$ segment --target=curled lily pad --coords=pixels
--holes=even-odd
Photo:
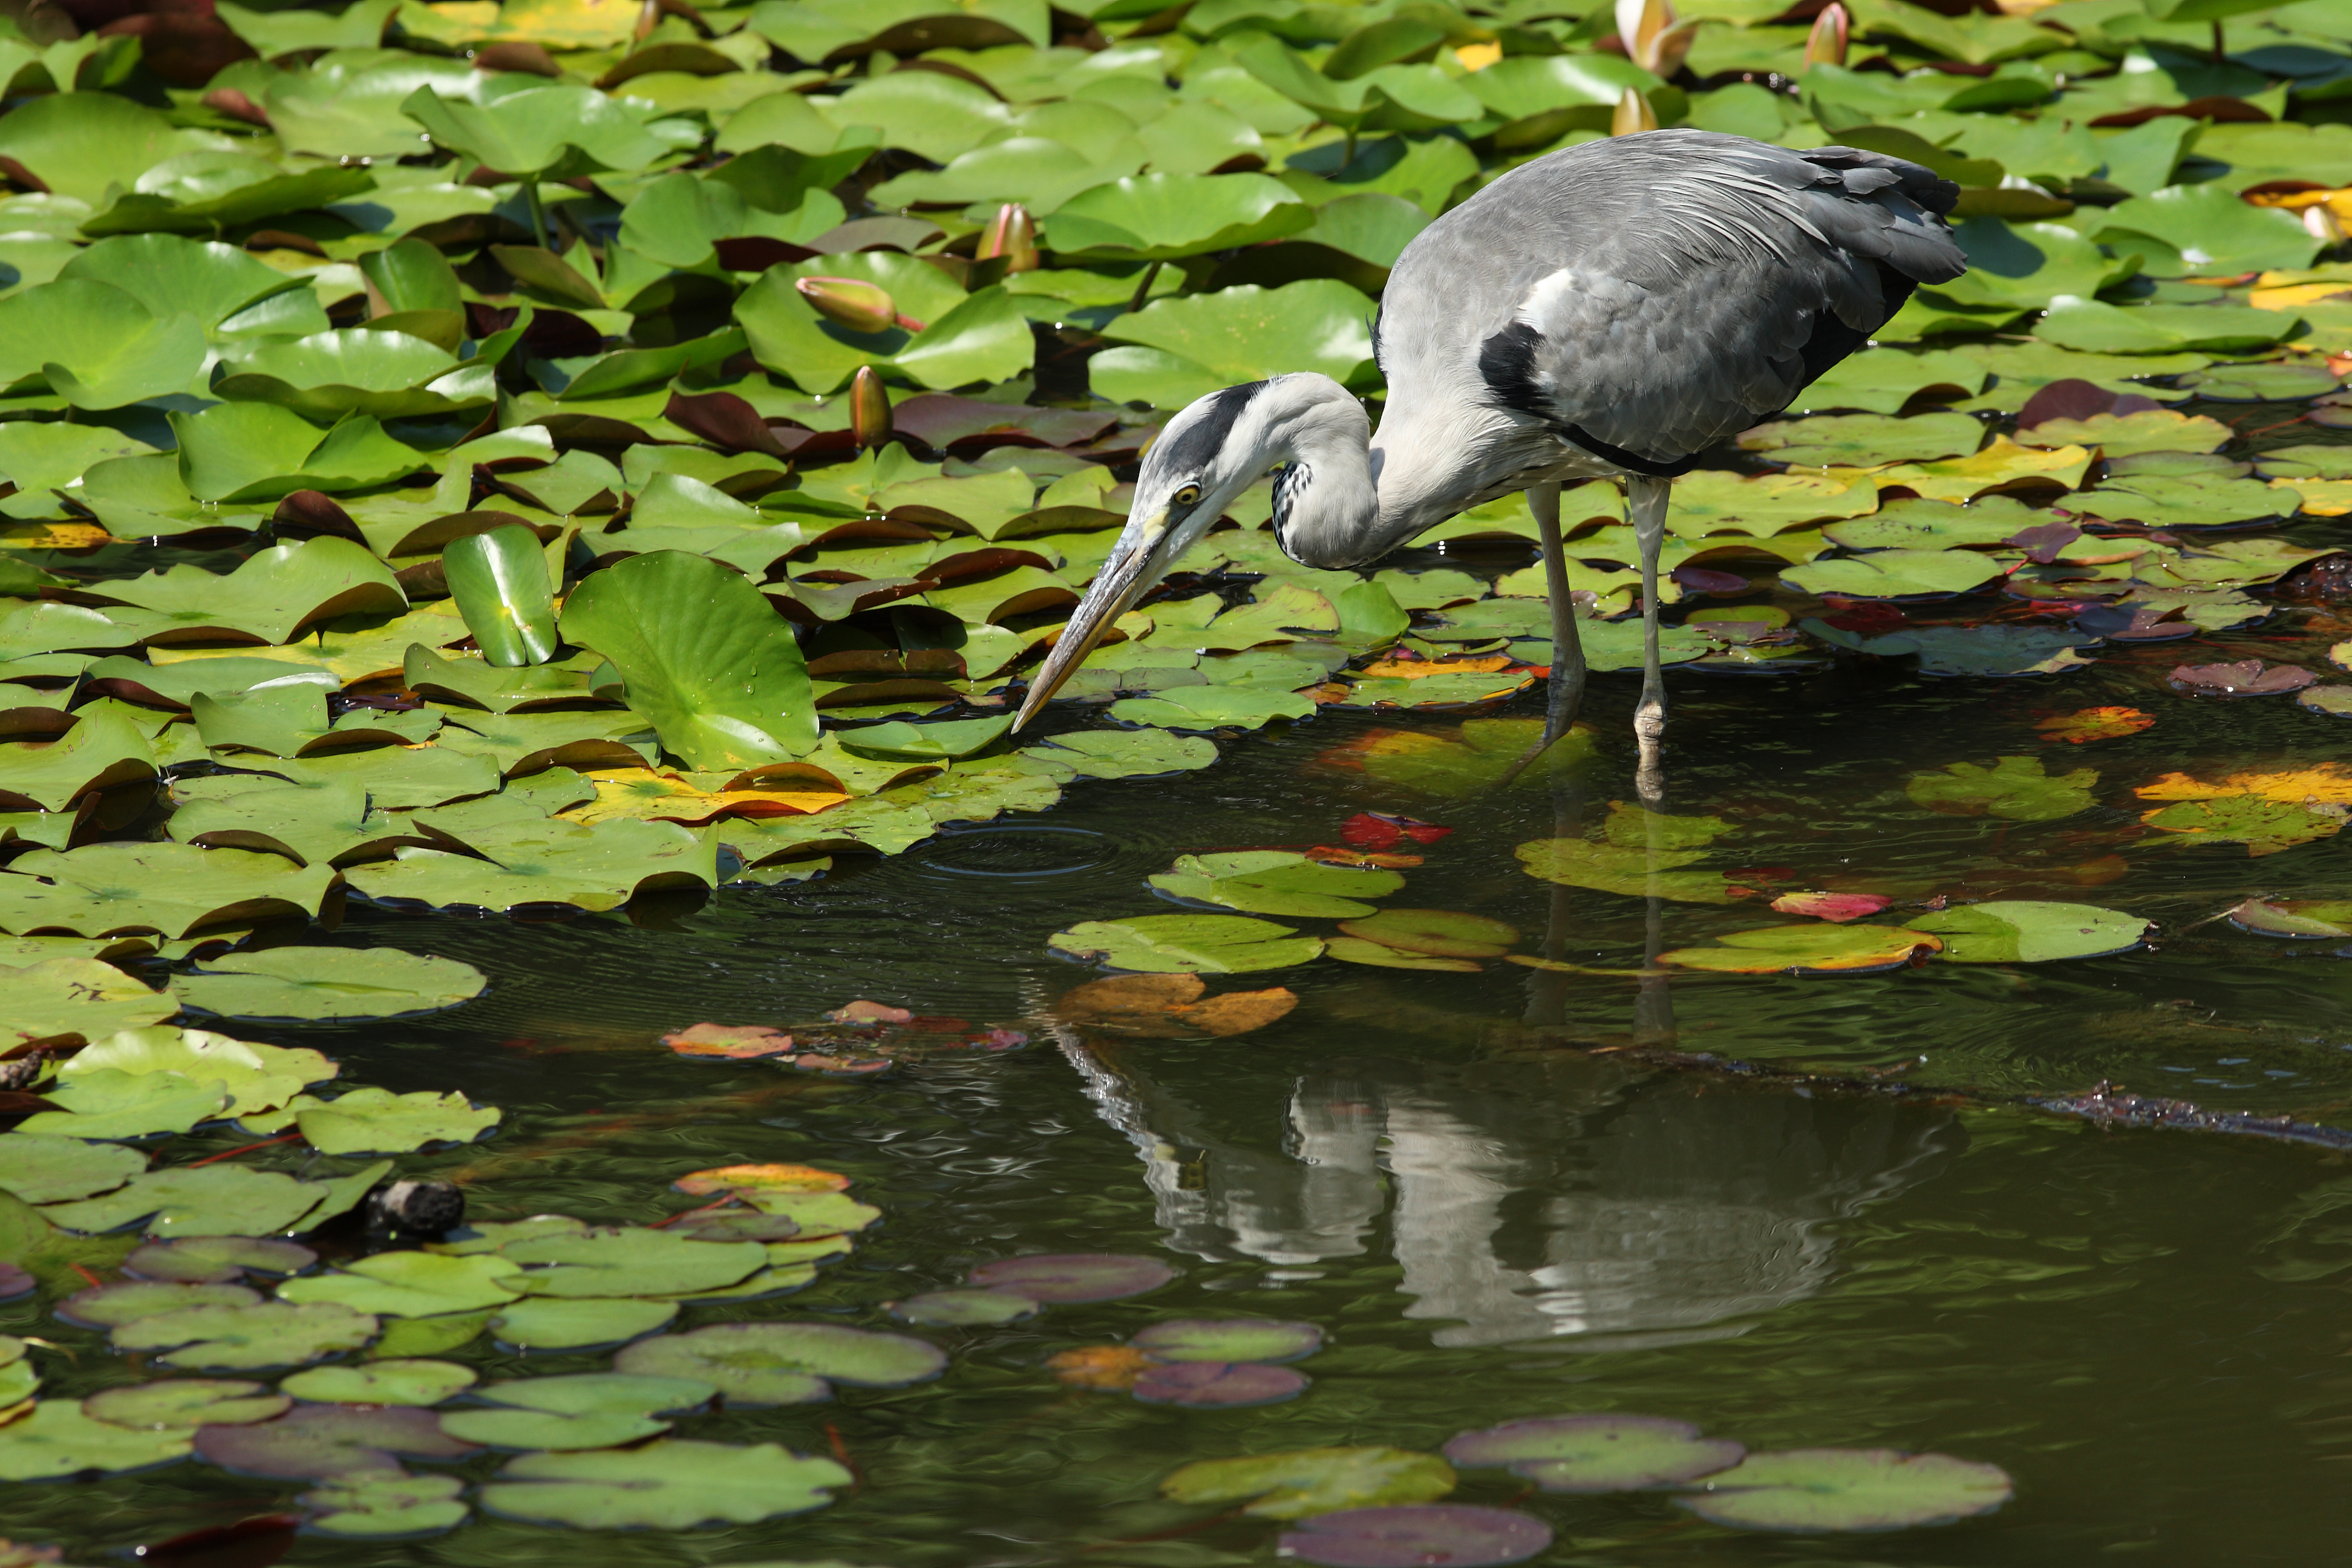
[[[585,1349],[625,1342],[667,1325],[679,1311],[676,1301],[625,1299],[562,1299],[527,1298],[502,1308],[490,1322],[499,1342],[524,1351],[555,1351]]]
[[[430,1459],[459,1459],[476,1451],[474,1446],[446,1435],[434,1413],[415,1407],[310,1405],[260,1425],[205,1427],[195,1434],[197,1456],[235,1473],[280,1479],[318,1479],[355,1470],[398,1468],[398,1455]]]
[[[309,1020],[390,1017],[449,1008],[479,994],[488,984],[480,972],[458,961],[386,949],[297,948],[230,955],[209,962],[199,973],[176,978],[173,991],[189,1008],[235,1017]]]
[[[1162,1495],[1179,1503],[1214,1504],[1251,1500],[1242,1511],[1253,1517],[1289,1521],[1371,1505],[1425,1502],[1448,1494],[1457,1482],[1453,1468],[1438,1456],[1382,1446],[1301,1449],[1192,1463],[1171,1473],[1161,1484]]]
[[[1547,1491],[1606,1492],[1663,1486],[1687,1481],[1730,1468],[1747,1453],[1744,1446],[1733,1440],[1705,1437],[1695,1425],[1667,1418],[1635,1415],[1593,1415],[1523,1419],[1458,1436],[1445,1445],[1445,1458],[1463,1468],[1507,1467],[1513,1475],[1535,1481]]]
[[[1034,1300],[1006,1291],[972,1289],[956,1289],[928,1292],[889,1305],[890,1315],[919,1326],[962,1327],[996,1325],[1033,1316],[1041,1305]]]
[[[289,1409],[293,1399],[261,1384],[239,1380],[173,1379],[107,1389],[82,1401],[84,1414],[116,1426],[159,1431],[191,1431],[201,1426],[244,1425],[270,1420]]]
[[[1554,1533],[1544,1521],[1517,1510],[1462,1505],[1413,1505],[1349,1510],[1318,1516],[1279,1537],[1279,1552],[1328,1568],[1413,1568],[1436,1562],[1451,1568],[1488,1568],[1527,1561],[1549,1548]]]
[[[1244,1318],[1178,1320],[1156,1324],[1139,1332],[1131,1342],[1157,1360],[1171,1363],[1210,1362],[1275,1363],[1297,1360],[1312,1354],[1322,1346],[1322,1331],[1312,1323]]]
[[[1008,1290],[1047,1304],[1072,1304],[1118,1300],[1150,1292],[1175,1279],[1175,1270],[1154,1259],[1126,1255],[1078,1254],[1075,1255],[1027,1255],[982,1265],[971,1270],[967,1282],[981,1289]]]
[[[1889,907],[1891,900],[1885,896],[1874,894],[1801,891],[1780,895],[1772,900],[1770,907],[1778,912],[1808,916],[1834,923],[1843,923],[1876,914]]]
[[[480,1492],[481,1506],[490,1512],[533,1522],[591,1529],[647,1528],[682,1530],[723,1523],[748,1523],[817,1509],[831,1500],[830,1489],[850,1484],[851,1472],[831,1459],[800,1457],[773,1443],[743,1447],[667,1437],[626,1451],[525,1455],[510,1462]]]
[[[2341,939],[2352,936],[2352,902],[2341,900],[2290,900],[2270,901],[2248,899],[2227,911],[2228,917],[2238,929],[2264,935],[2299,939]]]
[[[303,1400],[320,1403],[413,1406],[435,1405],[471,1386],[478,1379],[473,1369],[436,1360],[395,1358],[352,1365],[320,1366],[296,1373],[280,1381],[280,1390]]]
[[[1895,1450],[1805,1449],[1751,1454],[1739,1466],[1708,1479],[1704,1492],[1675,1500],[1712,1522],[1742,1528],[1791,1531],[1880,1531],[1948,1522],[1996,1510],[2013,1494],[2011,1477],[1995,1466],[1935,1454],[1913,1455]]]
[[[0,1136],[0,1188],[28,1203],[41,1204],[77,1199],[112,1190],[147,1169],[147,1158],[140,1152],[111,1144],[89,1142],[71,1138],[17,1132]]]
[[[1720,934],[1713,946],[1675,950],[1660,954],[1659,963],[1717,973],[1757,974],[1776,973],[1869,973],[1907,966],[1920,954],[1942,951],[1941,938],[1907,927],[1822,924],[1769,927]]]
[[[1960,906],[1923,915],[1914,922],[1915,929],[1933,932],[1944,940],[1943,961],[1973,963],[2049,961],[2109,955],[2139,947],[2151,923],[2144,918],[2091,905],[2031,900],[1997,900]]]
[[[148,1468],[185,1458],[191,1449],[190,1435],[183,1429],[146,1430],[108,1423],[87,1415],[77,1401],[46,1400],[36,1403],[30,1414],[0,1427],[0,1481],[63,1479],[91,1471],[118,1473]]]
[[[947,1363],[945,1354],[928,1342],[906,1336],[809,1322],[730,1323],[642,1341],[619,1352],[614,1363],[617,1370],[636,1374],[697,1380],[713,1384],[730,1405],[781,1405],[821,1402],[830,1397],[833,1382],[856,1386],[895,1387],[936,1377]]]
[[[1202,1408],[1235,1408],[1265,1405],[1293,1399],[1305,1391],[1309,1379],[1289,1367],[1194,1360],[1178,1364],[1151,1366],[1139,1374],[1129,1390],[1140,1403]]]
[[[298,1500],[310,1512],[309,1530],[341,1538],[386,1539],[427,1534],[447,1530],[463,1521],[468,1511],[461,1499],[466,1484],[457,1476],[415,1476],[394,1471],[368,1469],[339,1473]]]
[[[1407,952],[1450,958],[1477,958],[1501,956],[1519,937],[1517,930],[1501,921],[1462,911],[1387,909],[1364,918],[1341,921],[1339,929],[1349,936]]]
[[[1142,915],[1115,921],[1086,921],[1049,939],[1052,948],[1080,957],[1097,957],[1109,968],[1144,972],[1242,973],[1293,966],[1311,961],[1321,953],[1321,939],[1297,936],[1293,928],[1244,916],[1185,915]]]
[[[272,1275],[291,1275],[302,1272],[317,1263],[317,1254],[298,1244],[281,1239],[224,1236],[148,1243],[131,1250],[121,1264],[123,1273],[142,1279],[191,1282],[233,1283],[250,1272]]]

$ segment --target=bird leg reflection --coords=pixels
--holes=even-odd
[[[1663,931],[1665,900],[1662,895],[1658,880],[1666,847],[1662,842],[1664,824],[1654,810],[1645,812],[1647,877],[1643,972],[1639,983],[1634,1006],[1634,1037],[1643,1044],[1671,1044],[1676,1033],[1669,976],[1658,961],[1664,943]],[[1645,800],[1654,804],[1654,796],[1645,794]]]
[[[1629,475],[1625,480],[1629,517],[1640,552],[1644,641],[1643,684],[1634,720],[1638,749],[1636,785],[1643,803],[1654,807],[1664,794],[1661,752],[1665,719],[1665,700],[1659,646],[1658,567],[1672,482],[1661,478]]]

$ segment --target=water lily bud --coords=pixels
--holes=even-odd
[[[1616,0],[1617,34],[1629,58],[1662,78],[1672,78],[1679,69],[1691,47],[1697,23],[1681,23],[1670,0]]]
[[[1016,203],[1003,205],[982,235],[975,252],[975,259],[984,260],[1001,256],[1007,258],[1007,270],[1015,272],[1035,269],[1040,266],[1034,220],[1024,205]]]
[[[1628,87],[1613,110],[1611,133],[1613,137],[1659,129],[1659,123],[1654,111],[1645,97],[1637,90]]]
[[[799,279],[795,287],[819,314],[857,332],[879,332],[895,325],[909,331],[923,331],[924,323],[898,313],[889,293],[877,285],[858,279],[827,277],[814,277]]]
[[[634,40],[641,44],[656,30],[664,14],[660,0],[643,0],[634,29]]]
[[[2329,205],[2321,202],[2304,207],[2300,215],[2306,231],[2328,246],[2341,245],[2347,237],[2347,232],[2340,219]]]
[[[1833,0],[1818,16],[1807,41],[1805,56],[1806,64],[1827,63],[1842,66],[1846,62],[1851,27],[1851,16],[1843,5]]]
[[[850,390],[851,429],[855,442],[861,448],[877,448],[889,439],[893,430],[891,405],[884,384],[871,365],[863,365],[856,372]]]

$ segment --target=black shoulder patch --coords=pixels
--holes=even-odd
[[[1227,440],[1243,412],[1267,383],[1260,381],[1226,387],[1200,400],[1185,412],[1192,416],[1151,452],[1154,461],[1167,466],[1170,473],[1191,474],[1204,468]]]
[[[1535,357],[1543,339],[1538,330],[1528,322],[1515,320],[1507,326],[1482,341],[1477,362],[1481,376],[1498,405],[1549,420],[1551,411],[1545,406],[1542,390],[1535,379]]]
[[[1883,262],[1876,262],[1885,315],[1870,331],[1857,331],[1839,320],[1832,310],[1824,308],[1817,313],[1812,332],[1800,351],[1805,372],[1805,385],[1810,385],[1839,363],[1864,346],[1873,333],[1893,319],[1910,297],[1916,286],[1913,279]]]

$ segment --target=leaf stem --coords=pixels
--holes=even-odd
[[[539,193],[537,175],[527,175],[522,183],[536,244],[542,249],[551,249],[545,214]]]
[[[1143,273],[1139,283],[1128,307],[1129,313],[1139,312],[1144,307],[1152,286],[1163,265],[1162,261],[1155,260],[1148,265]]]

